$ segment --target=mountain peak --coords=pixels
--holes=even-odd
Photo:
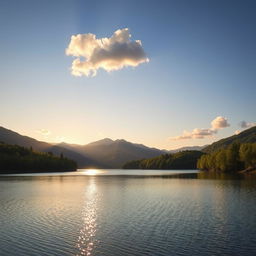
[[[123,139],[116,139],[115,142],[124,143],[128,142],[127,141]],[[130,141],[130,143],[131,143],[131,142]]]
[[[114,142],[112,139],[108,138],[105,138],[94,142],[92,142],[86,145],[100,146],[98,145],[108,145]]]

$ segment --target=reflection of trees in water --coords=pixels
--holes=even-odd
[[[235,189],[251,189],[255,190],[256,186],[256,175],[244,174],[232,174],[220,172],[208,171],[202,171],[197,174],[197,179],[208,180],[216,180],[217,183],[218,181],[218,185],[225,186],[231,186]]]
[[[96,242],[97,242],[95,237],[97,229],[97,214],[98,208],[97,210],[98,198],[97,189],[94,178],[91,178],[85,192],[85,204],[83,208],[82,217],[83,226],[82,227],[77,241],[77,245],[79,252],[77,255],[91,255]]]
[[[220,172],[210,171],[202,171],[198,173],[197,176],[198,179],[204,179],[221,180],[238,180],[243,179],[243,176],[242,176],[238,174],[232,174]]]

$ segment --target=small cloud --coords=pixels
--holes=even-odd
[[[182,135],[169,138],[172,140],[176,140],[195,139],[202,139],[207,137],[211,137],[215,134],[217,134],[218,130],[221,129],[225,128],[230,126],[227,120],[228,119],[221,116],[217,116],[211,123],[211,128],[194,128],[192,132],[184,131]]]
[[[230,126],[230,125],[227,120],[228,119],[221,116],[219,116],[215,118],[211,123],[212,129],[219,130],[217,129],[222,129]]]
[[[38,133],[46,137],[50,135],[51,133],[49,130],[45,129],[40,129],[36,131]]]
[[[236,130],[235,133],[235,135],[237,135],[241,133],[241,131],[240,130]]]
[[[243,128],[248,128],[252,127],[256,125],[256,123],[249,122],[243,121],[242,120],[239,124],[240,127]]]
[[[73,35],[66,51],[66,55],[77,57],[72,63],[72,75],[77,76],[94,76],[97,74],[97,70],[101,68],[107,71],[119,70],[127,66],[135,67],[142,63],[149,61],[143,49],[142,44],[140,40],[130,41],[131,35],[128,28],[123,28],[125,29],[120,29],[114,32],[112,36],[108,38],[99,38],[97,39],[95,34],[87,33],[89,34],[81,34]]]

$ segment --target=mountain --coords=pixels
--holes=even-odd
[[[205,145],[203,146],[190,146],[178,148],[173,150],[169,150],[168,153],[175,153],[185,151],[201,151],[207,146],[209,145]]]
[[[129,161],[136,160],[144,158],[150,158],[158,156],[166,152],[155,148],[150,148],[145,146],[141,144],[137,144],[126,141],[122,139],[114,140],[108,139],[110,138],[105,138],[105,139],[94,142],[88,144],[83,146],[79,145],[64,145],[69,149],[71,149],[76,152],[80,154],[85,155],[91,159],[95,162],[106,168],[121,168],[125,163]]]
[[[75,160],[77,163],[79,168],[121,168],[125,163],[129,161],[136,160],[144,158],[150,158],[158,156],[167,152],[154,148],[150,148],[145,146],[141,144],[137,144],[126,141],[121,139],[115,141],[108,138],[87,144],[88,145],[80,145],[64,143],[54,144],[44,142],[36,140],[27,136],[24,136],[0,126],[0,142],[2,142],[13,145],[15,144],[21,146],[29,148],[30,147],[37,151],[46,152],[52,152],[53,154],[58,156],[62,153],[66,157]]]
[[[84,145],[80,145],[64,143],[54,144],[39,141],[30,137],[21,135],[15,132],[0,126],[0,141],[9,144],[14,145],[14,144],[28,148],[32,147],[34,150],[42,152],[51,152],[58,157],[62,153],[64,156],[77,162],[79,168],[121,168],[125,163],[136,160],[154,158],[167,153],[174,153],[189,150],[201,150],[206,153],[209,153],[219,149],[226,147],[234,142],[244,143],[251,142],[256,142],[256,127],[253,127],[244,131],[239,134],[223,139],[203,148],[198,146],[190,147],[185,147],[170,151],[155,149],[157,148],[151,148],[141,144],[132,143],[122,139],[112,140],[107,138]]]
[[[206,147],[202,150],[203,152],[210,153],[220,149],[226,148],[229,145],[233,143],[255,143],[256,141],[256,126],[253,127],[248,129],[247,129],[236,135],[231,136],[224,139],[222,139]]]
[[[197,162],[198,160],[204,153],[200,151],[181,151],[183,152],[179,152],[172,154],[164,154],[160,156],[154,158],[148,159],[144,159],[135,161],[131,161],[127,163],[122,167],[125,169],[196,169],[197,167]]]
[[[39,141],[36,140],[27,136],[24,136],[17,133],[11,130],[7,129],[3,127],[0,127],[0,142],[2,142],[13,145],[15,144],[20,146],[27,147],[34,147],[32,148],[38,151],[46,152],[52,145],[48,143]]]
[[[97,163],[95,163],[90,159],[84,155],[80,154],[79,153],[65,147],[44,142],[31,138],[30,137],[21,135],[11,130],[7,129],[3,127],[0,127],[0,142],[3,142],[7,144],[13,145],[17,145],[22,146],[28,148],[32,147],[34,150],[42,152],[51,152],[55,155],[58,156],[62,153],[65,157],[72,159],[76,161],[79,167],[86,166],[97,166]]]

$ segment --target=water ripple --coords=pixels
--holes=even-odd
[[[0,223],[1,227],[0,240],[0,256],[15,255],[48,255],[92,255],[99,256],[132,255],[136,256],[145,255],[155,256],[180,255],[256,255],[256,182],[241,180],[175,179],[150,178],[142,179],[119,177],[77,177],[61,179],[25,179],[18,182],[11,179],[0,181]]]

